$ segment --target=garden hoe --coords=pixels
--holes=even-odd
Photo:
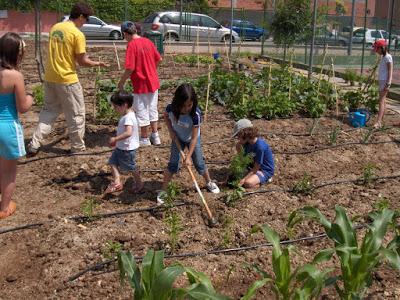
[[[205,199],[200,189],[196,179],[190,166],[188,165],[187,164],[187,168],[189,172],[196,189],[198,193],[199,194],[203,204],[205,206],[209,219],[209,226],[212,227],[216,225],[217,224],[217,220],[213,217],[211,212]],[[177,146],[180,152],[182,159],[185,160],[185,156],[186,157],[179,144],[175,140],[175,143]]]

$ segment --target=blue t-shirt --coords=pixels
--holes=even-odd
[[[272,151],[270,147],[263,138],[258,137],[256,143],[252,145],[248,143],[244,145],[244,150],[246,154],[250,154],[253,158],[255,163],[259,164],[262,172],[270,178],[274,175],[274,160]]]
[[[173,128],[176,134],[180,141],[187,143],[191,142],[192,131],[193,127],[200,127],[201,119],[201,111],[197,106],[195,115],[193,117],[189,114],[180,114],[179,119],[177,121],[172,111],[172,105],[168,104],[166,108],[166,112],[167,112]],[[200,128],[199,130],[199,137],[200,135]]]

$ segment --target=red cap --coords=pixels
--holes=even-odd
[[[383,39],[378,39],[380,40],[376,40],[373,45],[374,50],[378,49],[380,47],[386,47],[387,45],[386,41]]]

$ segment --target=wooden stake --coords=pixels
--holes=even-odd
[[[272,60],[270,60],[269,63],[269,67],[268,82],[268,96],[270,96],[271,92],[271,82],[272,74],[271,76],[272,68]]]
[[[97,102],[98,86],[98,82],[100,79],[100,75],[101,71],[100,66],[99,64],[97,71],[95,83],[95,95],[93,103],[93,119],[96,120],[96,110]],[[99,63],[101,60],[101,56],[99,56]]]
[[[198,70],[200,69],[200,65],[199,50],[199,25],[197,28],[197,36],[196,40],[197,48],[197,64]]]
[[[333,78],[333,82],[335,94],[336,102],[336,117],[340,116],[339,115],[339,108],[338,97],[336,84],[335,75],[335,71],[333,58],[331,56],[331,66],[334,80]]]
[[[209,98],[211,82],[211,65],[209,65],[208,68],[208,81],[207,85],[206,100],[205,110],[204,119],[205,123],[207,120],[207,116],[208,108]]]
[[[225,53],[227,57],[228,67],[229,71],[231,71],[230,59],[227,46],[226,41],[225,39],[224,41]]]
[[[121,70],[121,67],[118,53],[117,48],[115,42],[113,42],[114,50],[117,62],[118,68],[118,70]]]

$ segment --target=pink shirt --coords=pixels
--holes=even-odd
[[[157,64],[161,59],[161,57],[153,43],[149,39],[141,37],[137,39],[134,39],[128,43],[125,60],[125,69],[132,70],[131,79],[133,85],[134,93],[137,94],[152,93],[159,89],[160,85],[157,73]]]

